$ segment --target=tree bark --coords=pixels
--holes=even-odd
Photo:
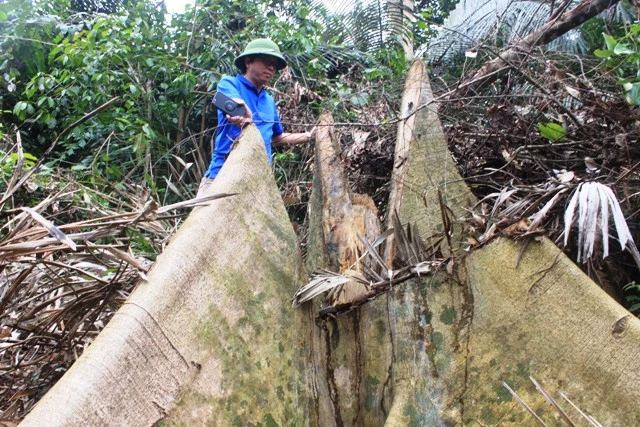
[[[393,349],[392,384],[393,402],[386,421],[387,426],[422,425],[530,425],[534,420],[511,396],[501,384],[505,380],[550,426],[560,423],[560,416],[550,408],[528,379],[530,375],[552,391],[555,399],[562,390],[580,407],[605,425],[634,425],[640,423],[640,409],[637,404],[640,362],[634,356],[640,349],[640,321],[615,302],[583,273],[548,240],[530,244],[518,265],[520,245],[508,240],[499,240],[465,255],[461,254],[462,232],[453,228],[449,253],[454,255],[455,267],[451,275],[444,273],[396,287],[389,295],[389,315]],[[446,147],[446,142],[434,111],[426,109],[418,112],[414,121],[402,123],[399,131],[396,164],[402,166],[394,176],[391,199],[403,222],[419,222],[424,239],[443,231],[439,192],[456,217],[475,201],[456,170]],[[412,67],[407,85],[403,107],[427,104],[432,98],[423,64],[419,62]],[[579,416],[573,409],[570,414],[575,421]]]
[[[533,47],[546,45],[571,30],[615,5],[620,0],[584,0],[573,9],[548,22],[538,30],[526,36],[509,48],[500,53],[498,57],[484,64],[479,70],[469,77],[464,79],[456,91],[455,96],[463,96],[478,89],[482,86],[492,82],[510,68],[524,66],[528,53]]]
[[[303,313],[291,309],[289,299],[300,279],[301,267],[296,238],[273,178],[261,136],[253,125],[245,130],[209,191],[238,194],[192,211],[148,275],[148,282],[141,284],[90,347],[22,422],[24,426],[152,425],[163,418],[165,425],[212,425],[305,424],[311,416],[308,411],[302,333],[298,331]]]
[[[386,422],[386,426],[427,425],[461,425],[463,408],[461,402],[465,387],[464,377],[472,296],[464,284],[464,271],[459,271],[452,277],[440,276],[424,280],[418,279],[395,287],[388,297],[388,305],[393,354],[392,378],[393,402]],[[426,68],[422,61],[416,61],[409,70],[401,105],[401,117],[409,117],[398,125],[392,185],[388,213],[397,212],[402,222],[417,225],[423,239],[447,231],[442,228],[442,216],[438,193],[443,193],[443,199],[457,217],[464,215],[464,208],[473,204],[474,198],[459,175],[447,147],[446,138],[442,130],[435,105],[420,110],[415,114],[410,114],[419,106],[424,105],[433,99]],[[451,231],[452,247],[443,249],[451,255],[459,252],[462,234],[459,228]],[[386,255],[387,263],[391,265],[395,252],[395,242],[390,239]],[[393,226],[389,217],[387,227]]]

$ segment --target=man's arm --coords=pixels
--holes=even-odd
[[[292,146],[307,143],[315,140],[316,136],[316,128],[314,127],[310,132],[298,133],[283,133],[277,136],[273,137],[272,142],[274,145],[285,146]]]

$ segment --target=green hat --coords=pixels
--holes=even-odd
[[[277,58],[279,61],[277,69],[280,70],[286,67],[286,61],[282,55],[278,46],[271,40],[262,38],[253,40],[247,44],[243,53],[234,60],[234,63],[243,73],[246,72],[246,66],[244,62],[244,58],[254,55],[268,55]]]

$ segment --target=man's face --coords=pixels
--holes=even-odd
[[[278,59],[268,55],[257,55],[247,58],[245,63],[247,67],[247,71],[244,76],[255,85],[259,87],[266,85],[273,77],[277,69],[278,63]]]

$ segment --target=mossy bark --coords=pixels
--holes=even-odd
[[[639,379],[640,322],[607,296],[548,240],[529,244],[518,265],[520,244],[500,239],[465,256],[460,249],[461,229],[442,226],[442,200],[457,218],[474,200],[452,162],[433,107],[422,109],[400,125],[390,212],[398,211],[401,221],[418,225],[424,238],[447,231],[452,245],[444,251],[454,263],[453,271],[404,283],[353,313],[316,324],[317,301],[292,311],[288,302],[302,275],[296,239],[271,174],[260,135],[254,127],[248,127],[209,192],[239,193],[193,211],[142,284],[80,359],[24,420],[24,425],[151,425],[160,420],[169,425],[360,425],[364,426],[533,425],[534,421],[501,385],[504,380],[546,421],[555,426],[560,420],[529,382],[530,375],[556,394],[564,390],[575,403],[606,425],[640,425]],[[322,267],[356,275],[361,248],[356,232],[372,239],[376,233],[375,208],[350,193],[331,131],[331,118],[325,115],[318,138],[307,268],[312,271]],[[423,63],[417,61],[410,70],[403,102],[403,115],[430,102],[431,93]]]
[[[387,296],[394,361],[392,368],[393,404],[386,422],[387,426],[428,425],[459,425],[463,409],[460,401],[465,385],[465,362],[467,355],[468,328],[471,314],[472,298],[465,286],[465,272],[459,268],[454,276],[439,275],[428,279],[417,279],[397,287]],[[426,239],[437,234],[449,233],[452,245],[443,247],[445,253],[459,253],[461,233],[459,226],[446,231],[443,226],[440,194],[444,203],[452,209],[454,217],[462,215],[465,208],[473,202],[474,198],[459,175],[447,147],[446,140],[439,121],[435,104],[429,104],[433,99],[425,66],[422,61],[415,61],[408,74],[401,106],[401,116],[406,118],[398,126],[389,212],[397,212],[401,222],[417,225],[422,237]],[[395,253],[394,243],[392,238],[385,254],[390,265]]]
[[[446,253],[454,255],[455,265],[452,275],[444,274],[398,287],[388,296],[393,342],[393,404],[386,422],[388,426],[422,425],[535,425],[535,421],[501,384],[505,380],[550,426],[560,423],[560,417],[535,389],[528,376],[535,378],[569,409],[558,393],[563,391],[584,410],[606,425],[635,425],[639,423],[640,409],[638,404],[640,377],[636,355],[640,349],[640,321],[621,307],[585,275],[548,240],[529,244],[518,265],[520,244],[500,239],[464,257],[460,250],[461,229],[453,227],[450,234],[452,245]],[[403,222],[419,223],[424,238],[443,231],[439,192],[455,218],[474,201],[451,160],[435,111],[421,110],[413,120],[401,124],[396,155],[397,172],[394,176],[391,204]],[[414,86],[413,97],[403,99],[403,109],[427,104],[431,96],[423,66],[419,61],[412,68],[406,86]],[[569,410],[570,417],[578,420],[576,410]]]
[[[640,361],[637,356],[640,351],[640,320],[632,315],[611,298],[581,271],[549,240],[530,243],[519,262],[520,244],[503,238],[471,254],[466,263],[469,275],[469,283],[474,295],[473,321],[470,330],[469,356],[464,421],[516,426],[533,423],[531,419],[501,386],[503,380],[544,419],[553,423],[558,417],[529,380],[530,375],[543,385],[565,408],[570,407],[558,393],[565,392],[572,401],[604,425],[640,425]],[[576,411],[568,411],[575,421],[581,419]]]
[[[163,418],[166,425],[304,425],[311,416],[308,411],[305,374],[299,325],[302,314],[291,309],[289,299],[299,283],[300,264],[296,239],[273,178],[260,133],[252,126],[246,129],[208,192],[238,194],[195,209],[188,217],[149,273],[148,282],[141,284],[92,345],[24,420],[23,425],[151,425]]]

